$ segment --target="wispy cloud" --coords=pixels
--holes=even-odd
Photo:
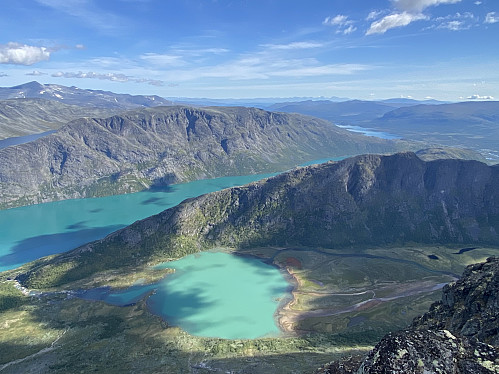
[[[65,13],[71,16],[79,19],[86,25],[104,32],[114,33],[117,30],[121,30],[125,29],[125,25],[129,24],[130,20],[125,20],[113,13],[104,11],[103,9],[99,8],[93,0],[35,0],[40,4],[61,12]]]
[[[263,47],[276,50],[294,50],[305,49],[318,48],[323,46],[324,44],[323,43],[311,42],[291,42],[293,43],[285,44],[265,44],[261,46]]]
[[[415,13],[420,13],[425,9],[431,6],[435,6],[443,4],[453,4],[461,2],[461,0],[392,0],[392,3],[399,9],[406,12]]]
[[[151,53],[147,53],[140,56],[140,59],[154,65],[166,67],[177,66],[181,66],[186,64],[182,56],[177,55],[163,54]]]
[[[486,16],[484,22],[490,24],[496,23],[499,22],[499,16],[496,16],[496,12],[488,12]]]
[[[92,79],[107,80],[115,82],[119,82],[123,83],[126,82],[145,83],[156,86],[162,86],[166,83],[164,81],[151,79],[137,78],[120,73],[107,73],[85,72],[65,72],[59,71],[51,75],[52,77],[63,78],[74,78],[83,79],[81,78]]]
[[[11,42],[6,44],[0,44],[0,63],[3,64],[26,65],[32,65],[39,62],[49,60],[51,52],[48,48],[44,47],[33,46]]]
[[[469,29],[471,27],[470,25],[466,25],[464,21],[460,21],[454,20],[455,21],[450,21],[442,23],[436,27],[438,28],[436,29],[447,29],[453,31],[457,31]]]
[[[3,73],[5,72],[0,72],[0,77],[6,77],[9,75],[5,73]]]
[[[389,30],[393,28],[406,26],[415,21],[428,19],[428,17],[420,13],[416,14],[406,12],[391,14],[382,18],[382,19],[372,23],[366,33],[366,35],[378,34],[382,34]]]
[[[431,18],[423,14],[423,12],[426,8],[443,4],[453,4],[458,3],[462,0],[391,0],[392,4],[398,9],[394,12],[372,23],[365,35],[382,34],[393,28],[402,27],[406,26],[415,21],[422,20],[428,20]],[[448,29],[459,27],[456,22],[448,22],[447,27]],[[375,12],[371,12],[368,16],[367,20],[374,19],[377,15]]]
[[[35,71],[27,73],[24,75],[33,76],[39,76],[46,75],[48,74],[37,70],[33,70]]]
[[[379,17],[379,16],[384,13],[381,11],[377,11],[371,11],[366,18],[366,21],[371,21]]]
[[[336,34],[342,34],[347,35],[352,33],[358,29],[353,25],[355,22],[349,19],[349,16],[339,14],[333,17],[326,17],[322,23],[324,25],[337,27]]]

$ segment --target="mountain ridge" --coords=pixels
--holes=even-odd
[[[350,133],[325,121],[305,116],[268,112],[259,109],[235,107],[225,108],[197,108],[177,106],[145,108],[106,118],[81,118],[69,123],[55,133],[30,143],[0,149],[0,206],[9,207],[69,198],[98,196],[137,191],[153,186],[189,181],[196,179],[282,170],[314,159],[372,152],[391,152],[413,146],[408,143],[384,140]]]
[[[228,189],[186,200],[177,206],[152,217],[142,220],[103,239],[54,258],[37,269],[33,268],[25,277],[28,285],[62,284],[96,271],[95,257],[99,259],[98,269],[159,261],[166,258],[176,258],[208,248],[221,247],[242,248],[264,246],[312,246],[335,248],[369,245],[385,245],[405,243],[478,243],[499,244],[499,192],[496,187],[499,182],[499,167],[492,167],[476,161],[440,160],[425,162],[412,153],[402,153],[390,156],[363,155],[336,162],[295,169],[272,178],[245,186]],[[121,258],[122,265],[116,264],[116,258]],[[69,273],[63,270],[72,263]]]

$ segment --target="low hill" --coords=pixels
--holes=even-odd
[[[412,146],[407,143],[380,139],[351,133],[322,120],[295,114],[274,113],[252,108],[210,108],[198,109],[187,107],[156,107],[133,111],[103,119],[85,118],[72,121],[55,133],[32,142],[0,150],[0,207],[10,207],[67,198],[99,196],[137,191],[149,187],[206,178],[283,170],[314,159],[372,152],[392,152]]]

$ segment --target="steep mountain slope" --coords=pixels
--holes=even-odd
[[[215,108],[197,109],[186,107],[159,107],[138,110],[104,119],[78,119],[66,125],[56,133],[29,143],[0,150],[0,207],[9,207],[66,198],[96,196],[141,190],[152,185],[165,185],[170,183],[204,178],[282,170],[313,159],[371,152],[391,152],[409,147],[407,143],[384,140],[350,133],[321,120],[299,115],[273,113],[251,108]]]
[[[76,87],[68,87],[60,85],[50,84],[41,84],[34,81],[22,85],[11,87],[0,87],[0,99],[25,98],[40,98],[58,101],[73,105],[104,108],[125,109],[130,109],[138,107],[149,107],[165,105],[171,105],[172,102],[155,95],[151,95],[147,96],[141,95],[117,94],[112,92],[106,91],[81,89]]]
[[[42,99],[10,99],[0,101],[0,139],[35,134],[57,129],[72,120],[83,117],[104,117],[119,113],[120,109],[103,109],[64,104],[58,101]]]
[[[337,162],[296,169],[267,180],[243,187],[227,189],[185,201],[176,207],[136,223],[105,238],[36,266],[21,279],[30,286],[42,287],[61,284],[90,275],[97,271],[178,257],[207,248],[222,246],[239,248],[271,245],[282,246],[315,246],[332,248],[367,245],[382,245],[407,242],[430,243],[499,243],[499,167],[491,167],[475,161],[443,160],[424,162],[411,152],[390,156],[364,155]]]
[[[416,319],[411,329],[387,335],[376,346],[365,359],[359,358],[330,363],[315,373],[317,374],[390,373],[401,372],[410,374],[423,373],[490,374],[499,372],[499,323],[497,318],[499,314],[499,257],[490,258],[485,262],[468,266],[461,279],[446,286],[443,291],[442,300],[434,304],[428,313]]]

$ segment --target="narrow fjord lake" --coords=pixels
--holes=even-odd
[[[124,195],[117,195],[99,198],[75,199],[28,206],[5,210],[0,210],[0,271],[11,269],[44,256],[64,252],[89,242],[103,237],[138,220],[151,216],[176,205],[188,198],[230,187],[242,185],[274,175],[274,174],[224,177],[215,179],[193,181],[189,183],[173,185],[162,191],[146,191]]]

